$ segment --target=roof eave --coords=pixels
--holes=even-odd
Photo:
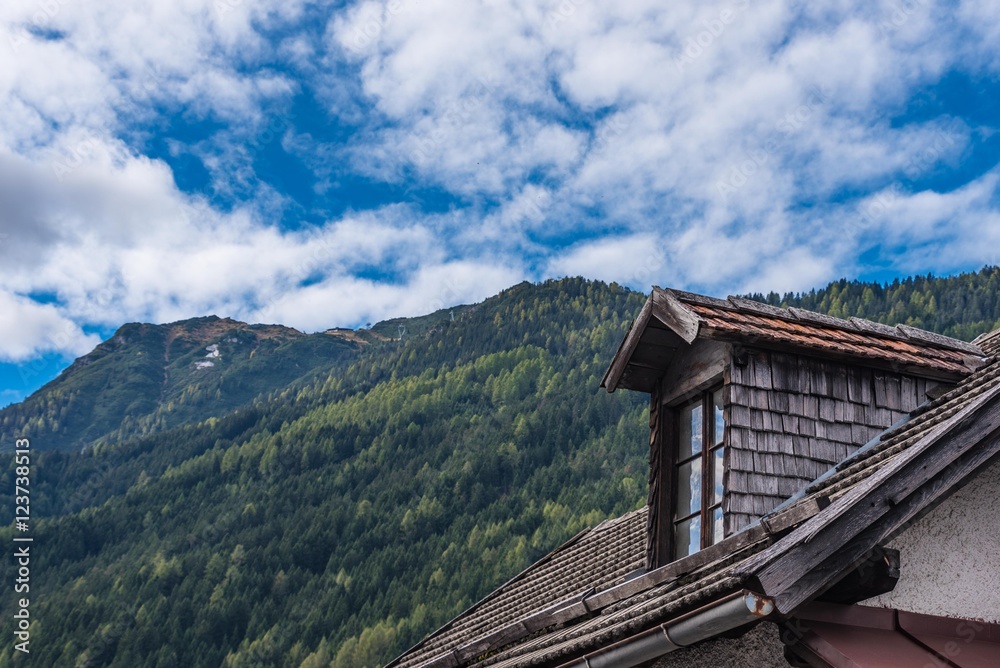
[[[655,318],[668,329],[678,335],[685,343],[690,344],[697,338],[703,321],[670,291],[654,286],[641,311],[631,325],[602,380],[601,386],[610,393],[619,388],[623,376],[652,318]]]
[[[965,408],[940,425],[856,487],[836,500],[826,511],[813,517],[777,543],[752,557],[738,569],[738,573],[756,580],[762,593],[774,599],[780,613],[787,614],[814,597],[852,568],[853,564],[876,545],[901,531],[923,512],[945,499],[967,478],[998,455],[1000,446],[1000,385],[996,385]]]
[[[722,598],[680,617],[560,665],[558,668],[630,668],[658,658],[679,649],[684,648],[752,623],[760,621],[772,614],[775,608],[772,600],[753,591],[744,589]]]

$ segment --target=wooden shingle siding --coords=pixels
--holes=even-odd
[[[926,400],[926,391],[937,382],[898,373],[777,351],[747,350],[733,357],[729,370],[728,440],[728,482],[724,504],[727,536],[765,514]]]

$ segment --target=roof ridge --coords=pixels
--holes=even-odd
[[[854,316],[845,319],[818,312],[797,307],[780,307],[746,297],[729,296],[724,300],[691,292],[669,288],[658,288],[669,293],[685,305],[694,304],[738,312],[748,311],[773,317],[792,322],[809,322],[852,332],[878,336],[903,341],[916,341],[936,347],[966,352],[979,356],[985,356],[984,352],[977,344],[901,323],[894,326]],[[996,330],[995,334],[1000,334],[1000,330]]]

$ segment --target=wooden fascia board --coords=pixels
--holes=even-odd
[[[963,380],[976,370],[967,366],[967,372],[955,372],[928,365],[905,364],[875,357],[862,356],[794,343],[752,336],[742,336],[728,332],[703,327],[701,337],[741,345],[748,348],[795,354],[821,359],[840,362],[924,378],[930,380],[953,383]]]
[[[896,458],[776,544],[747,560],[738,570],[741,575],[753,577],[760,583],[763,593],[774,598],[779,611],[786,614],[803,602],[815,596],[849,570],[855,562],[883,538],[900,530],[900,526],[952,488],[980,464],[995,455],[1000,444],[1000,402],[994,401],[1000,391],[999,384],[931,432]],[[982,444],[976,457],[966,456]]]
[[[652,294],[644,304],[639,314],[631,324],[628,331],[600,384],[610,393],[614,392],[637,345],[652,313]]]
[[[691,344],[698,336],[702,321],[699,316],[689,309],[669,291],[654,287],[651,297],[653,313],[661,322],[681,337],[686,343]]]
[[[835,584],[852,569],[861,566],[866,560],[866,555],[877,545],[884,543],[911,526],[930,510],[964,484],[974,472],[988,466],[1000,450],[1000,432],[994,432],[965,453],[900,503],[892,505],[880,521],[867,528],[799,580],[794,587],[783,593],[775,599],[776,605],[781,612],[791,611],[803,603],[821,594]]]
[[[610,393],[617,389],[636,349],[649,324],[650,319],[654,317],[689,344],[697,337],[700,319],[667,291],[654,287],[653,291],[644,304],[639,314],[631,325],[600,385]]]

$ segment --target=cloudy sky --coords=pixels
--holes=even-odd
[[[996,262],[1000,242],[1000,137],[1000,12],[991,1],[733,0],[718,2],[643,0],[371,0],[327,3],[290,0],[21,0],[0,5],[0,406],[21,398],[126,321],[164,322],[210,313],[316,331],[482,299],[520,280],[581,274],[646,290],[654,283],[721,295],[754,290],[803,290],[843,276],[883,280],[918,272],[952,273]]]

